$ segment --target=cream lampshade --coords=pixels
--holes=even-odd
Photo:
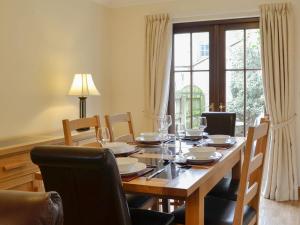
[[[82,118],[86,117],[86,100],[87,96],[93,96],[100,95],[100,94],[95,85],[91,74],[75,74],[73,80],[71,87],[69,91],[68,95],[77,96],[79,97],[80,101],[79,105],[80,107],[80,118]]]

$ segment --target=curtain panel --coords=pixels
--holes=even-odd
[[[167,110],[169,93],[170,72],[171,68],[172,36],[172,28],[169,16],[168,14],[160,14],[156,15],[149,15],[145,17],[146,26],[145,37],[145,108],[145,112],[148,117],[152,120],[153,128],[155,127],[155,121],[154,119],[156,115],[161,115],[166,114]]]
[[[290,4],[286,3],[281,3],[277,4],[265,4],[260,7],[261,14],[260,23],[262,47],[263,80],[266,104],[267,111],[270,117],[271,124],[267,159],[266,164],[266,178],[263,193],[264,197],[278,201],[291,200],[298,200],[298,194],[297,169],[296,159],[295,134],[294,120],[295,116],[295,110],[294,106],[295,102],[294,93],[294,77],[292,57],[293,49],[293,35],[291,11]]]

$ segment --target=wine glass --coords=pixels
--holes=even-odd
[[[164,115],[165,122],[167,126],[167,138],[169,141],[170,137],[168,132],[169,130],[169,128],[172,124],[172,116],[170,115]]]
[[[201,138],[203,142],[204,135],[203,137],[204,130],[207,126],[207,118],[205,117],[200,117],[199,120],[199,128],[201,132],[201,136],[203,138]]]
[[[106,127],[101,127],[100,129],[99,127],[98,134],[98,138],[100,139],[98,139],[101,145],[103,146],[109,142],[110,142],[110,133],[108,128]]]
[[[179,155],[182,155],[182,140],[185,136],[186,128],[185,129],[185,124],[181,123],[177,124],[176,125],[176,135],[179,140]]]
[[[170,115],[166,115],[164,116],[168,127],[170,127],[172,124],[172,116]]]
[[[161,144],[162,148],[163,147],[163,143],[166,138],[168,131],[168,127],[167,120],[165,116],[159,116],[156,118],[157,128],[157,129],[159,133]]]

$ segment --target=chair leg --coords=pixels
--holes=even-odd
[[[162,198],[162,211],[168,213],[170,212],[170,203],[169,199],[165,198]]]

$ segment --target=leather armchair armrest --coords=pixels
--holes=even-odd
[[[63,225],[63,211],[61,199],[57,192],[53,192],[44,193],[42,192],[32,192],[10,191],[0,191],[0,224],[3,225]]]

